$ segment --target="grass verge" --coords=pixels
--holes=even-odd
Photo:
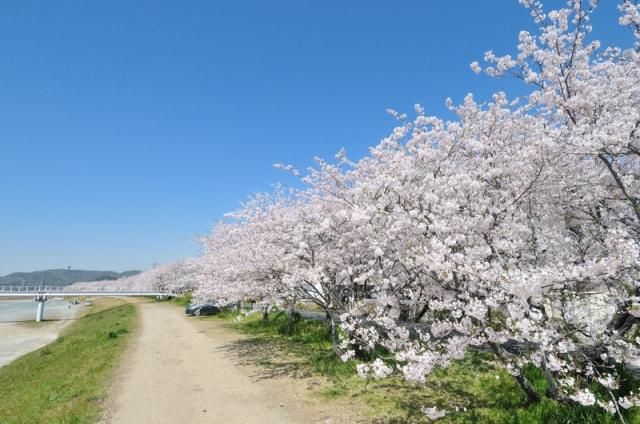
[[[132,304],[123,304],[104,309],[99,306],[85,316],[72,323],[55,342],[19,358],[0,369],[0,424],[26,423],[95,423],[100,417],[102,406],[113,370],[125,348],[128,337],[135,325],[136,310]]]
[[[191,301],[192,300],[192,296],[190,292],[185,294],[171,298],[169,301],[171,303],[182,307],[186,307]]]
[[[546,398],[540,403],[527,405],[525,395],[511,376],[495,362],[489,353],[471,352],[464,359],[445,369],[438,370],[429,376],[425,384],[413,384],[397,377],[374,381],[365,381],[356,376],[356,361],[343,362],[334,355],[330,338],[322,322],[299,320],[292,327],[285,312],[271,313],[268,322],[263,322],[259,313],[237,320],[238,312],[226,311],[208,319],[224,322],[231,328],[251,336],[245,342],[244,353],[252,357],[253,364],[273,370],[273,375],[283,374],[306,377],[324,376],[329,384],[318,384],[315,394],[324,399],[357,399],[367,404],[372,423],[423,423],[430,422],[422,411],[423,406],[429,407],[436,406],[449,412],[438,423],[492,423],[530,424],[539,423],[562,424],[618,423],[617,418],[595,407],[575,407],[563,405]],[[529,378],[543,395],[547,385],[542,375],[533,369],[527,371]],[[640,416],[637,411],[630,411],[626,417],[628,423],[640,423]]]

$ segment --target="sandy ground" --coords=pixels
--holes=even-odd
[[[56,340],[63,328],[71,323],[82,307],[75,306],[69,307],[67,302],[47,302],[45,306],[45,321],[37,323],[33,320],[35,315],[36,303],[32,301],[28,301],[12,299],[0,302],[0,366],[6,365],[15,359],[25,354],[40,348]]]
[[[25,354],[42,347],[56,340],[62,329],[74,320],[68,319],[67,320],[51,321],[47,321],[39,323],[32,322],[26,323],[0,323],[0,366],[5,365],[17,358]]]
[[[325,423],[330,424],[363,422],[356,408],[347,401],[332,401],[330,405],[313,394],[314,385],[322,384],[316,379],[291,375],[280,368],[265,369],[252,365],[252,349],[243,342],[246,338],[230,331],[221,324],[209,320],[186,317],[181,309],[165,304],[140,304],[140,322],[137,335],[126,354],[110,399],[107,403],[105,421],[124,424],[161,423]],[[271,352],[271,356],[277,356],[277,352]]]

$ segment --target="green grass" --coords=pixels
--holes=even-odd
[[[182,295],[174,297],[169,300],[170,303],[183,307],[185,307],[191,302],[192,298],[192,294],[189,292]]]
[[[431,374],[424,385],[409,383],[398,376],[377,381],[365,381],[356,376],[354,360],[344,363],[334,355],[330,338],[322,322],[299,320],[292,327],[285,312],[271,313],[268,321],[263,323],[261,314],[253,314],[236,323],[237,311],[225,311],[211,319],[226,322],[231,328],[251,336],[243,342],[242,352],[253,358],[253,363],[271,371],[273,375],[285,373],[291,376],[324,376],[329,383],[318,385],[316,395],[328,401],[341,398],[360,401],[366,404],[373,422],[380,423],[420,423],[429,422],[422,412],[422,406],[436,406],[451,412],[438,422],[445,423],[568,424],[615,423],[620,422],[615,417],[595,407],[574,407],[563,405],[546,398],[540,403],[527,405],[525,395],[513,378],[493,360],[493,356],[487,353],[471,352],[462,360],[445,369],[440,369]],[[546,390],[546,383],[541,373],[534,368],[524,371],[541,394]],[[640,416],[637,411],[630,411],[626,418],[628,423],[640,423]]]
[[[323,323],[309,320],[303,320],[298,317],[292,326],[286,312],[282,312],[270,313],[268,322],[262,321],[262,314],[252,314],[234,325],[235,329],[254,336],[254,340],[278,345],[284,351],[298,356],[302,361],[302,365],[309,367],[318,374],[329,377],[349,377],[355,374],[355,361],[343,362],[333,354],[331,339]],[[234,311],[225,311],[217,315],[217,319],[234,319],[239,314]]]
[[[56,341],[42,348],[17,359],[0,369],[0,424],[26,423],[95,423],[100,417],[102,405],[114,368],[126,346],[127,339],[135,324],[136,311],[134,306],[128,303],[90,314],[72,323]]]

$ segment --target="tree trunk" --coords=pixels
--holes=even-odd
[[[289,311],[289,320],[292,321],[294,320],[295,310],[296,296],[293,296],[290,306]]]
[[[544,362],[541,365],[541,369],[545,378],[547,385],[546,395],[550,398],[558,401],[566,403],[567,397],[562,394],[559,389],[558,384],[555,378],[551,372],[546,366]]]
[[[537,403],[541,400],[541,396],[530,383],[526,377],[520,372],[515,378],[519,385],[523,390],[527,396],[527,404]]]
[[[264,306],[263,311],[262,320],[263,322],[267,322],[269,318],[269,306],[268,304]]]
[[[398,320],[406,322],[411,321],[411,310],[408,308],[401,305],[399,305],[399,315]]]
[[[520,371],[515,377],[515,379],[521,388],[525,393],[527,397],[527,404],[538,403],[541,399],[540,395],[531,384],[527,378]],[[492,349],[496,356],[497,356],[504,361],[506,360],[503,350],[501,346],[495,343],[489,343]]]
[[[330,331],[333,348],[334,354],[339,357],[343,355],[344,351],[340,347],[340,341],[336,323],[331,314],[327,311],[326,313],[328,330]]]

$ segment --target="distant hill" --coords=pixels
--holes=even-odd
[[[29,272],[17,272],[0,277],[0,285],[36,285],[59,286],[69,285],[78,282],[87,282],[105,280],[114,280],[123,277],[139,274],[142,271],[126,271],[121,273],[110,271],[95,271],[68,269],[54,269],[48,270]]]

